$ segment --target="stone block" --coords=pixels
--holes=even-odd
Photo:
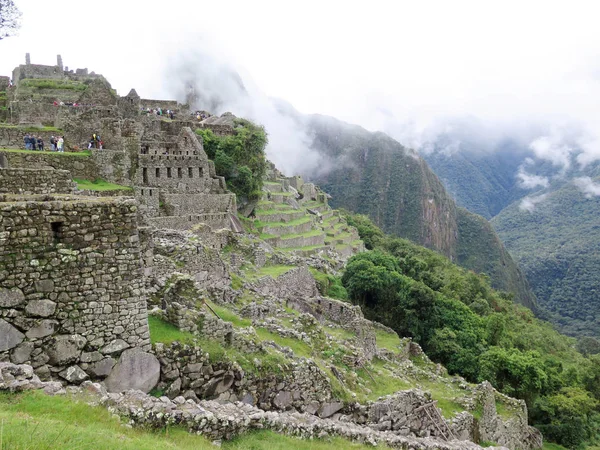
[[[46,299],[40,300],[33,300],[28,303],[25,309],[27,315],[31,316],[40,317],[48,317],[54,314],[56,307],[56,303]]]
[[[86,372],[84,372],[79,366],[75,365],[69,367],[58,374],[61,377],[70,383],[75,384],[79,384],[89,378]]]
[[[331,402],[327,403],[323,403],[319,409],[318,412],[319,417],[324,418],[332,417],[331,416],[339,411],[343,408],[344,404],[340,402]]]
[[[292,405],[292,393],[288,391],[279,391],[275,397],[272,402],[274,407],[279,409],[284,410],[288,408]]]
[[[24,302],[25,298],[23,292],[19,289],[15,288],[11,289],[0,288],[0,307],[5,308],[12,308],[19,305]]]
[[[145,352],[140,349],[128,349],[122,353],[117,363],[105,381],[106,388],[110,392],[120,392],[131,389],[137,389],[147,393],[155,387],[159,380],[160,376],[160,364],[158,360],[154,355]]]
[[[30,360],[32,351],[33,351],[34,345],[32,342],[24,342],[14,348],[11,354],[11,362],[15,364],[22,364]]]
[[[116,359],[109,357],[99,361],[89,364],[87,371],[91,376],[98,378],[103,378],[109,375],[116,363]]]
[[[55,365],[62,365],[77,361],[78,360],[87,341],[83,336],[74,334],[75,335],[62,335],[55,337],[47,352],[50,364]]]
[[[59,325],[58,321],[52,320],[42,320],[39,324],[30,329],[26,333],[27,339],[33,339],[42,338],[48,336],[52,334],[57,330]]]
[[[100,352],[104,354],[111,354],[120,352],[128,348],[129,344],[123,340],[121,339],[116,339],[100,349]]]
[[[54,281],[49,279],[45,280],[36,281],[35,283],[35,287],[36,291],[45,293],[54,291]]]
[[[0,319],[0,352],[12,349],[21,343],[24,339],[25,335],[3,319]]]

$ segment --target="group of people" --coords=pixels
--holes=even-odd
[[[195,115],[197,120],[200,121],[204,120],[210,116],[205,112],[203,111],[196,111]]]
[[[168,109],[164,112],[160,107],[155,109],[147,108],[144,110],[142,107],[142,111],[144,111],[148,114],[155,114],[159,116],[164,116],[164,115],[168,116],[172,121],[175,118],[174,111]]]
[[[103,142],[101,139],[99,134],[95,133],[93,133],[90,140],[88,144],[88,149],[94,148],[99,149],[103,149]]]
[[[26,134],[24,137],[24,144],[26,150],[35,150],[44,151],[44,142],[41,136],[36,137],[32,135]],[[52,135],[50,139],[51,151],[64,152],[64,136],[60,136],[56,137]]]

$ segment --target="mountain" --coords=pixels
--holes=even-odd
[[[373,133],[355,125],[350,125],[333,118],[319,115],[313,115],[305,117],[305,126],[313,139],[312,148],[320,153],[323,159],[322,168],[312,179],[333,196],[332,204],[336,207],[342,207],[371,217],[374,222],[388,232],[436,250],[469,269],[489,275],[494,287],[514,293],[516,300],[532,309],[536,307],[535,297],[521,271],[506,250],[490,225],[482,218],[457,207],[439,179],[417,153],[405,147],[384,133]]]
[[[535,194],[533,204],[524,204],[520,201],[513,203],[493,219],[492,223],[505,244],[523,269],[539,301],[540,306],[553,314],[552,319],[559,324],[566,333],[574,335],[600,335],[600,322],[597,318],[600,312],[600,196],[585,195],[572,181],[568,181]],[[600,182],[600,176],[591,181]]]

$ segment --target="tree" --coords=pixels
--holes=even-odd
[[[20,27],[21,12],[14,3],[13,0],[0,0],[0,40],[15,34]]]

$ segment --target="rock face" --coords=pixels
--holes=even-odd
[[[108,392],[120,392],[132,389],[136,389],[146,393],[153,389],[159,381],[160,375],[160,364],[157,358],[153,355],[138,349],[130,349],[123,352],[119,360],[105,381]]]

